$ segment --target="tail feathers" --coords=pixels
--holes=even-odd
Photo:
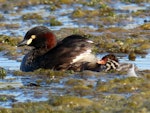
[[[138,77],[135,71],[135,65],[134,64],[130,64],[132,65],[131,68],[130,67],[127,73],[128,76],[134,77]]]

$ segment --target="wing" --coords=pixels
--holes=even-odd
[[[66,69],[68,68],[73,64],[77,62],[82,62],[82,61],[86,55],[91,54],[92,44],[93,42],[86,38],[79,35],[72,35],[70,36],[69,36],[58,43],[57,46],[44,55],[44,59],[46,59],[45,66],[44,64],[45,69],[46,67],[48,68],[60,70]]]

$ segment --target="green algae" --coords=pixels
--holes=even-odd
[[[22,19],[25,20],[35,19],[36,20],[42,20],[43,19],[42,16],[36,13],[29,13],[22,15]]]
[[[83,85],[84,84],[83,80],[73,79],[69,79],[69,80],[65,82],[65,84],[70,86],[79,85]]]
[[[99,11],[99,16],[114,16],[115,14],[113,9],[104,4],[104,6],[103,4]]]
[[[141,89],[141,84],[145,83],[143,79],[142,78],[128,77],[129,78],[119,79],[115,79],[111,80],[106,83],[102,83],[104,82],[97,84],[97,91],[104,92],[108,92],[123,93],[132,92],[136,91],[135,92],[139,89]]]
[[[1,14],[0,15],[0,19],[1,21],[4,20],[4,16]]]
[[[5,44],[12,46],[16,46],[17,44],[21,39],[13,37],[12,37],[5,35],[0,35],[0,43]]]
[[[6,96],[1,96],[0,99],[0,101],[7,101],[8,100]]]
[[[10,111],[20,113],[34,113],[32,112],[41,113],[46,113],[54,111],[51,107],[51,105],[50,107],[47,103],[41,102],[39,103],[30,102],[26,103],[21,103],[12,105],[15,107]]]
[[[22,76],[29,75],[34,76],[43,75],[44,77],[44,75],[48,77],[59,76],[64,76],[68,74],[67,70],[66,72],[64,71],[56,71],[49,69],[38,69],[33,72],[26,72],[18,71],[14,71],[13,74],[17,76]]]
[[[16,46],[21,39],[18,37],[12,37],[4,35],[0,35],[0,45],[1,43],[0,51],[4,51],[6,56],[8,56],[12,59],[15,58],[15,60],[18,55],[19,55],[17,51],[17,47]]]
[[[128,58],[130,60],[135,61],[136,57],[136,54],[134,52],[130,52],[132,53],[129,53]]]
[[[140,48],[145,50],[150,49],[150,43],[149,45],[150,42],[147,42],[143,43],[140,47]]]
[[[113,10],[111,8],[107,7],[108,8],[101,8],[98,10],[84,10],[80,8],[79,8],[72,13],[72,17],[75,18],[81,18],[85,17],[90,18],[94,16],[114,16]]]
[[[85,98],[82,98],[74,96],[59,96],[57,97],[53,97],[53,98],[49,100],[49,103],[54,106],[58,106],[69,107],[73,107],[84,106],[88,106],[92,105],[93,101],[90,100]]]
[[[73,12],[72,15],[73,18],[79,18],[88,17],[89,18],[94,16],[98,16],[99,15],[99,11],[97,10],[84,10],[80,8],[79,8]],[[88,15],[87,16],[87,14],[88,14]]]
[[[143,25],[142,24],[141,29],[146,30],[150,30],[150,23],[147,23]]]
[[[145,71],[140,71],[140,75],[146,79],[149,80],[150,78],[150,70],[143,70]]]
[[[96,101],[95,102],[88,99],[74,96],[54,96],[47,102],[31,102],[14,104],[12,109],[0,108],[0,111],[3,113],[12,112],[31,113],[35,112],[38,113],[42,112],[43,113],[51,112],[52,113],[64,113],[69,112],[67,113],[85,112],[100,113],[98,112],[106,113],[110,113],[119,112],[124,113],[128,112],[139,113],[142,111],[146,112],[150,110],[149,103],[149,91],[145,91],[147,92],[136,93],[128,98],[123,98],[125,97],[117,94],[104,95],[100,95],[99,99]]]
[[[104,92],[105,92],[109,91],[112,87],[113,86],[110,87],[109,85],[105,84],[103,85],[99,85],[101,86],[97,87],[97,91]]]
[[[75,95],[83,96],[90,95],[93,93],[92,90],[93,89],[89,87],[84,85],[77,85],[72,88],[72,89]]]
[[[65,71],[56,71],[48,69],[37,69],[39,70],[35,70],[33,74],[38,75],[46,75],[51,77],[54,76],[65,76],[66,75]]]
[[[61,26],[63,24],[55,18],[51,18],[50,21],[50,25],[53,26]]]
[[[74,2],[74,0],[60,0],[58,1],[62,4],[70,4]]]
[[[6,77],[7,73],[5,69],[1,67],[0,68],[0,79],[4,79],[2,78]]]
[[[147,103],[148,105],[150,100],[147,94],[149,94],[149,91],[144,92],[146,93],[140,92],[142,93],[138,93],[132,96],[128,99],[126,100],[128,100],[127,103],[127,107],[129,107],[129,106],[134,109],[140,109],[138,108],[142,109],[140,108],[146,108],[146,110],[149,110],[150,109],[147,105]],[[143,100],[144,97],[145,100]]]
[[[131,0],[121,0],[122,2],[133,3],[142,3],[144,1],[142,0],[133,0],[135,1]],[[147,1],[149,0],[145,1],[145,2],[149,2]]]
[[[6,27],[8,29],[18,29],[20,26],[20,24],[16,23],[10,24],[4,23],[0,23],[0,27]]]
[[[121,38],[118,34],[117,36],[117,34],[115,28],[113,29],[115,30],[111,29],[111,32],[116,34],[116,35],[112,34],[108,33],[110,34],[104,34],[100,36],[93,36],[92,40],[94,41],[97,48],[98,49],[94,49],[98,51],[96,52],[102,52],[106,51],[104,52],[120,53],[128,53],[128,54],[132,52],[136,54],[136,53],[138,54],[142,54],[144,53],[145,55],[146,51],[145,50],[149,49],[149,44],[148,44],[150,41],[148,38],[141,38],[140,33],[139,35],[135,37],[134,33],[131,38],[131,36],[124,37],[124,36],[123,34]],[[147,33],[146,35],[148,35]]]
[[[73,18],[81,18],[85,16],[86,14],[83,10],[79,8],[80,9],[75,10],[72,14]]]

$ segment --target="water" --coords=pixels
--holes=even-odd
[[[52,94],[59,95],[63,95],[66,91],[68,88],[68,86],[64,84],[67,80],[72,79],[85,79],[83,78],[77,77],[76,75],[65,78],[62,78],[60,82],[56,83],[52,83],[47,85],[41,85],[40,87],[28,86],[27,85],[34,82],[34,79],[36,82],[36,79],[29,77],[31,76],[22,77],[14,76],[10,73],[8,73],[8,75],[2,80],[0,80],[0,97],[3,97],[1,96],[7,97],[7,100],[3,102],[3,101],[0,102],[0,106],[3,107],[10,108],[14,102],[31,102],[44,101],[48,100],[50,94],[51,96]],[[136,59],[136,61],[129,61],[126,55],[120,58],[120,62],[132,63],[136,65],[139,69],[140,70],[150,69],[150,64],[149,60],[150,58],[150,54],[147,54],[145,58],[141,58],[139,55]],[[0,58],[0,62],[1,66],[8,70],[19,70],[20,62],[16,62],[15,60],[10,60],[6,58]],[[107,75],[109,76],[104,76],[100,77],[90,76],[87,78],[86,79],[86,85],[90,84],[91,85],[95,86],[98,80],[102,81],[100,82],[105,82],[112,79],[117,78],[119,77],[117,76]],[[106,54],[102,54],[98,56],[100,58]],[[13,89],[8,89],[11,87]],[[65,89],[65,90],[62,89],[66,88]]]
[[[4,12],[2,11],[0,11],[4,16],[6,19],[4,21],[0,21],[0,23],[13,24],[18,24],[19,26],[19,28],[1,28],[0,34],[10,35],[13,36],[13,35],[18,36],[24,36],[27,30],[28,32],[29,28],[31,28],[38,25],[43,25],[39,23],[34,23],[34,24],[29,20],[23,21],[21,15],[29,13],[36,13],[41,14],[45,21],[48,17],[49,16],[53,17],[54,16],[60,21],[64,24],[60,26],[50,26],[50,24],[45,24],[47,23],[43,24],[48,27],[52,30],[59,30],[62,28],[72,28],[87,27],[93,29],[98,29],[98,27],[97,26],[92,24],[90,26],[89,24],[85,22],[85,24],[79,24],[77,23],[78,19],[71,18],[70,15],[76,8],[83,7],[84,9],[93,10],[95,9],[87,6],[86,7],[79,4],[76,4],[72,6],[62,5],[62,8],[55,11],[50,11],[49,5],[43,5],[31,6],[27,7],[22,10],[18,12],[17,9],[19,8],[15,7],[13,11],[7,11],[9,12],[4,14]],[[128,12],[124,14],[126,15],[128,15],[132,12],[149,8],[149,5],[145,4],[142,5],[144,6],[140,6],[135,4],[131,4],[129,5],[118,2],[117,3],[115,2],[116,3],[109,5],[112,7],[120,11],[116,13],[120,14],[118,13],[122,11]],[[147,16],[143,18],[141,17],[134,17],[130,16],[128,17],[131,21],[129,22],[128,20],[128,23],[122,24],[116,25],[118,24],[110,25],[107,26],[105,24],[104,27],[110,27],[114,26],[121,27],[128,29],[131,29],[143,24],[144,22],[144,20],[150,21],[150,16]]]
[[[140,70],[144,70],[148,69],[149,71],[150,67],[150,63],[149,58],[150,60],[150,54],[148,54],[148,56],[147,54],[145,58],[141,58],[141,56],[137,56],[136,60],[135,61],[131,61],[127,59],[129,58],[125,57],[120,60],[121,62],[132,63],[136,65],[139,69]]]
[[[18,62],[15,60],[10,60],[7,58],[1,56],[0,59],[0,66],[5,68],[7,70],[19,70],[20,66],[20,62]]]

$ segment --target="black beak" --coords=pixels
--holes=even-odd
[[[27,45],[27,40],[22,40],[24,41],[19,42],[17,46],[18,47],[22,46]]]

